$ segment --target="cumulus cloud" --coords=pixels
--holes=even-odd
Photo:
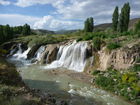
[[[55,18],[51,16],[37,17],[23,15],[17,14],[0,14],[0,23],[4,25],[8,24],[12,26],[17,26],[22,25],[26,23],[29,23],[27,24],[31,25],[32,28],[37,29],[43,29],[56,30],[65,29],[69,29],[82,28],[83,24],[82,26],[82,22],[73,21],[69,21],[56,19]]]
[[[7,5],[12,4],[8,1],[4,0],[0,0],[0,5]]]
[[[64,29],[68,28],[69,29],[74,28],[78,28],[83,27],[83,24],[82,24],[87,17],[94,17],[95,23],[96,24],[112,22],[112,14],[114,10],[115,6],[119,6],[119,8],[120,10],[124,3],[129,2],[131,6],[131,18],[133,18],[140,17],[140,11],[139,13],[140,7],[140,1],[138,0],[18,0],[13,4],[15,5],[24,8],[31,6],[37,5],[38,4],[42,5],[47,4],[52,5],[53,8],[55,8],[52,13],[53,16],[55,13],[55,18],[52,16],[47,16],[41,17],[36,20],[36,18],[37,17],[33,17],[33,21],[34,19],[37,21],[32,22],[32,18],[30,24],[32,23],[33,26],[31,27],[38,28],[55,29]],[[10,1],[0,0],[0,4],[5,5],[3,4],[8,5],[8,3],[7,4],[5,3]],[[79,20],[77,21],[70,21],[72,20]],[[22,20],[26,21],[25,19]],[[27,15],[26,18],[27,20]],[[9,19],[11,20],[10,17]],[[16,20],[15,22],[17,23]]]
[[[82,22],[73,21],[69,21],[56,19],[54,17],[50,16],[45,16],[43,17],[38,21],[34,23],[33,28],[38,29],[43,29],[44,28],[52,30],[68,29],[82,28]]]

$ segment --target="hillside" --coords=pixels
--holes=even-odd
[[[111,28],[112,24],[113,23],[103,23],[105,24],[100,24],[95,26],[95,30],[104,30],[108,28]],[[131,19],[129,25],[129,29],[133,29],[135,24],[140,20],[140,18],[133,18],[135,19]]]
[[[55,32],[53,31],[42,29],[35,29],[37,30],[32,30],[32,32],[40,35],[46,35],[51,34],[55,34]]]

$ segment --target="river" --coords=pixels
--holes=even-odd
[[[53,95],[59,99],[60,100],[64,100],[68,101],[69,105],[133,105],[119,97],[110,93],[95,87],[90,82],[92,78],[89,76],[81,72],[75,70],[80,67],[75,67],[74,63],[77,66],[81,64],[80,68],[84,67],[85,61],[85,53],[87,45],[83,43],[79,43],[77,44],[73,43],[73,44],[65,46],[62,46],[58,54],[59,55],[58,60],[54,61],[55,62],[50,65],[44,64],[46,65],[33,64],[28,60],[26,60],[27,56],[28,51],[29,53],[30,48],[23,52],[22,52],[19,44],[19,50],[12,57],[8,59],[8,61],[15,64],[17,68],[17,69],[26,85],[30,87],[31,88],[40,89],[41,91],[45,91]],[[39,50],[37,58],[41,58],[39,57],[38,57],[43,50]],[[57,63],[57,68],[52,69],[52,64],[54,67],[54,63],[56,65]],[[72,68],[76,71],[69,70],[66,68]],[[63,65],[63,67],[59,66],[59,64]],[[80,64],[76,63],[80,61]],[[66,59],[68,58],[68,55],[70,59]],[[80,59],[81,61],[78,60]]]

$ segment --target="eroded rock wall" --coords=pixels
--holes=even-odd
[[[114,50],[110,51],[107,51],[107,48],[104,47],[101,51],[97,52],[99,53],[99,60],[100,58],[99,63],[100,65],[98,69],[102,70],[106,70],[107,68],[111,67],[118,70],[123,69],[127,69],[134,65],[136,63],[140,56],[140,43],[138,42],[139,43],[131,44],[131,46],[128,45],[124,47]]]

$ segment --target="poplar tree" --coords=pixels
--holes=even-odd
[[[113,31],[117,31],[118,23],[119,14],[118,10],[118,6],[117,5],[114,11],[112,21],[112,25]]]
[[[85,22],[84,31],[87,32],[93,32],[94,26],[94,21],[92,17],[88,18],[87,18]]]
[[[88,18],[85,22],[84,30],[85,32],[89,32],[90,28],[89,30],[89,21],[87,20],[89,20]]]
[[[93,17],[90,17],[89,20],[89,26],[90,24],[89,28],[90,30],[88,31],[93,32],[94,26],[94,22]]]
[[[121,13],[119,19],[118,31],[120,32],[124,32],[128,30],[129,23],[130,17],[130,7],[129,3],[125,3],[122,9],[121,8]]]
[[[124,17],[125,19],[124,20],[125,26],[124,24],[125,28],[124,26],[124,31],[128,31],[128,29],[130,18],[130,7],[129,3],[126,3],[124,8],[125,8]]]

